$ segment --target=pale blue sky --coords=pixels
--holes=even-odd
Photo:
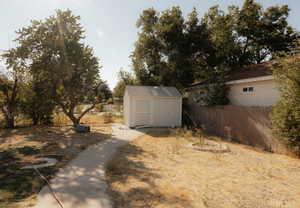
[[[75,15],[80,15],[82,24],[86,32],[86,42],[94,48],[95,55],[100,58],[103,67],[101,73],[102,78],[108,81],[109,86],[113,88],[118,80],[117,73],[122,66],[125,70],[130,70],[130,61],[129,57],[134,48],[134,43],[137,39],[136,21],[143,10],[152,7],[160,11],[175,6],[180,6],[185,15],[191,11],[193,7],[197,7],[200,18],[212,6],[219,4],[223,9],[230,5],[241,5],[244,0],[0,0],[0,26],[1,30],[0,37],[0,50],[7,49],[13,46],[12,41],[15,37],[14,31],[22,27],[30,24],[30,20],[35,19],[42,19],[55,13],[55,9],[71,9]],[[257,0],[265,6],[288,4],[292,10],[289,19],[290,24],[298,30],[300,30],[300,1],[296,0]]]

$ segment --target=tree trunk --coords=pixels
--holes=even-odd
[[[15,126],[15,121],[14,116],[7,116],[6,119],[6,127],[9,128],[14,128]]]
[[[32,121],[34,126],[38,125],[39,121],[39,119],[37,117],[33,116]]]
[[[74,115],[69,115],[69,119],[70,118],[72,122],[74,127],[78,125],[79,125],[80,121],[80,119],[75,117]]]

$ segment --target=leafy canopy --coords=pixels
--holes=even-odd
[[[133,74],[129,72],[125,71],[122,68],[119,72],[118,77],[119,75],[119,80],[113,91],[113,94],[114,98],[119,98],[117,99],[123,100],[123,98],[125,90],[126,85],[134,85],[138,84],[138,83],[135,78]]]
[[[15,49],[7,50],[4,54],[1,54],[1,58],[5,61],[6,66],[4,70],[0,75],[0,111],[4,116],[6,124],[5,123],[6,127],[11,128],[15,127],[15,118],[19,115],[20,111],[20,105],[22,101],[23,88],[25,80],[24,71],[24,62],[20,59],[17,58],[17,52]]]
[[[77,125],[82,117],[98,103],[104,98],[100,90],[107,90],[105,83],[100,78],[99,74],[101,67],[98,58],[94,56],[92,48],[83,43],[84,35],[84,31],[79,22],[80,17],[72,15],[70,10],[65,11],[57,10],[55,15],[39,21],[33,20],[30,26],[23,28],[17,32],[18,36],[16,40],[19,45],[17,48],[19,58],[23,59],[32,78],[39,83],[43,82],[48,85],[43,87],[51,89],[47,94],[50,93],[54,101],[73,122],[74,125]],[[74,111],[78,104],[92,104],[89,108],[80,115],[76,117]]]
[[[143,11],[137,23],[139,29],[138,38],[132,56],[132,67],[138,82],[144,85],[158,85],[175,86],[181,90],[196,81],[207,81],[214,83],[230,76],[231,72],[249,64],[257,64],[279,55],[283,51],[287,53],[294,53],[297,45],[298,34],[288,23],[287,19],[290,11],[288,6],[273,6],[265,9],[259,4],[253,0],[245,0],[243,7],[229,6],[227,14],[216,6],[213,7],[200,19],[195,8],[185,19],[179,7],[173,7],[162,12],[161,13],[152,8]]]

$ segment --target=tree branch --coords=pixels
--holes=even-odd
[[[92,104],[92,106],[86,109],[78,118],[79,120],[87,113],[94,108],[96,104]]]

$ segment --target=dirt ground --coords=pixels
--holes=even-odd
[[[47,126],[17,128],[9,130],[0,129],[0,207],[14,208],[29,207],[34,204],[35,197],[39,190],[45,185],[45,181],[40,178],[34,170],[20,170],[22,166],[39,163],[35,160],[39,157],[49,157],[58,159],[59,162],[54,166],[40,169],[41,173],[48,179],[51,179],[59,169],[66,165],[69,161],[76,157],[78,154],[89,146],[109,138],[111,134],[111,129],[109,124],[101,124],[92,126],[90,133],[75,133],[70,126],[53,127]]]
[[[149,133],[149,135],[141,137],[121,148],[107,167],[107,178],[111,195],[116,208],[177,208],[181,207],[188,208],[295,208],[300,207],[300,160],[286,156],[259,151],[246,146],[228,143],[221,143],[228,145],[231,151],[227,153],[215,153],[195,150],[187,146],[191,142],[186,139],[168,136],[168,133],[162,134]]]

